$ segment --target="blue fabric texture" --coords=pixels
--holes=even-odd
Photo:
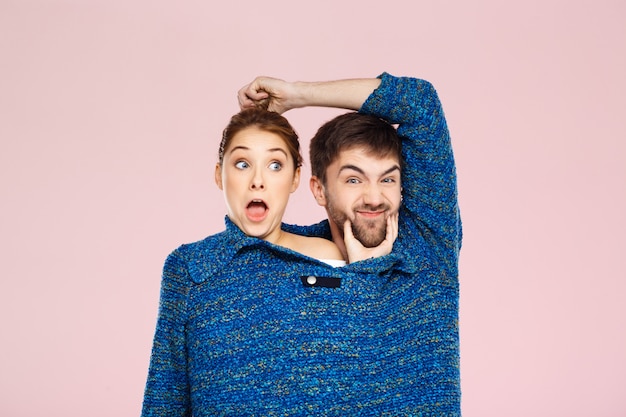
[[[461,244],[461,225],[457,203],[456,174],[448,129],[437,93],[428,81],[382,73],[381,84],[364,103],[360,112],[377,115],[397,125],[403,141],[402,202],[398,237],[391,254],[337,268],[242,233],[226,216],[226,230],[198,242],[182,245],[170,254],[164,265],[158,318],[143,405],[143,417],[164,416],[460,416],[460,393],[458,321],[458,257]],[[311,226],[282,225],[286,231],[331,238],[327,220]],[[305,285],[307,276],[319,278],[318,282],[339,282],[339,287]]]

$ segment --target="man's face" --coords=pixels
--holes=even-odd
[[[325,207],[330,221],[336,225],[342,233],[345,220],[350,220],[354,236],[366,247],[376,247],[385,239],[386,231],[386,220],[389,215],[398,211],[401,203],[401,180],[400,163],[398,158],[390,156],[380,158],[370,154],[359,148],[342,150],[339,156],[326,170],[326,186],[318,186],[318,193],[312,188],[319,204]]]

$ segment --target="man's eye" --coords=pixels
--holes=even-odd
[[[272,170],[277,171],[281,169],[282,169],[282,164],[279,162],[275,161],[271,163],[270,162],[269,169]]]
[[[396,179],[394,178],[386,178],[381,181],[384,183],[395,183],[396,181]]]
[[[349,178],[346,182],[350,184],[357,184],[361,182],[356,178]]]
[[[245,161],[239,161],[235,163],[235,167],[239,169],[244,169],[249,167],[249,164]]]

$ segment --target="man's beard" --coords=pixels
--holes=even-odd
[[[351,227],[354,237],[365,247],[369,248],[378,246],[382,243],[386,236],[386,231],[387,223],[386,216],[379,216],[375,219],[365,219],[361,217],[356,217],[354,221],[351,220]],[[348,215],[335,207],[332,200],[326,196],[327,202],[327,209],[329,217],[339,228],[343,232],[344,223],[349,219]],[[389,210],[389,206],[385,205],[374,207],[365,205],[359,207],[354,210],[371,211]]]

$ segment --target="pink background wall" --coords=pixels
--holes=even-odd
[[[291,80],[320,80],[378,75],[382,71],[425,78],[435,83],[445,108],[456,151],[465,238],[461,264],[461,328],[463,407],[465,417],[626,416],[626,273],[624,269],[626,193],[626,3],[617,0],[501,2],[497,1],[315,1],[306,5],[288,0],[237,2],[138,0],[0,0],[0,329],[0,416],[135,416],[139,415],[157,309],[161,269],[165,256],[180,243],[194,241],[223,228],[224,204],[211,178],[220,134],[229,116],[237,111],[236,90],[259,73]],[[308,224],[324,217],[304,186],[292,200],[286,220]],[[317,126],[336,112],[312,108],[286,113],[304,139],[304,147]]]

